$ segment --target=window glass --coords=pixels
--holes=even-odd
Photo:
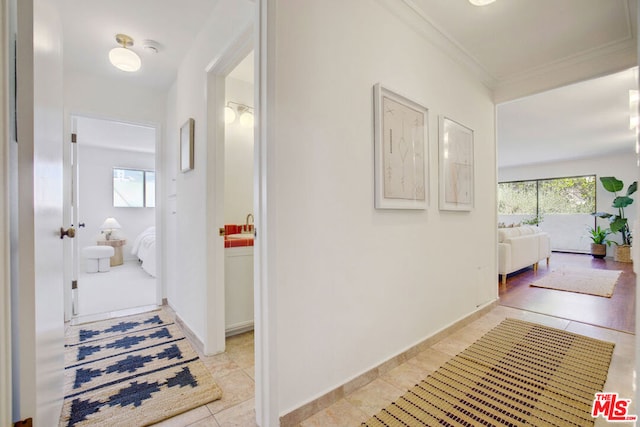
[[[145,207],[155,207],[155,172],[151,171],[145,171]]]
[[[113,207],[144,207],[144,171],[127,169],[113,168]]]

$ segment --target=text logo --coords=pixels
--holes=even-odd
[[[601,415],[609,422],[617,422],[636,421],[638,416],[628,414],[629,407],[631,403],[631,399],[623,399],[618,397],[618,393],[596,393],[593,403],[591,416],[595,418]]]

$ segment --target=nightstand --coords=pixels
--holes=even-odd
[[[126,243],[126,239],[113,239],[109,240],[101,240],[96,242],[100,246],[110,246],[114,248],[114,255],[110,259],[110,267],[118,266],[123,264],[123,247]]]

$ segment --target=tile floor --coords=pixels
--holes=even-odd
[[[607,382],[603,390],[619,393],[622,398],[634,398],[635,335],[592,326],[581,323],[507,307],[498,306],[484,316],[436,343],[431,347],[380,377],[352,392],[344,398],[302,422],[299,427],[357,426],[402,395],[411,387],[508,317],[530,321],[611,342],[616,344]],[[248,333],[227,339],[227,353],[202,358],[223,391],[222,399],[157,424],[162,427],[202,427],[255,426],[254,398],[253,333]],[[609,425],[600,417],[596,422],[596,427]],[[635,401],[630,413],[635,414]],[[633,425],[629,423],[618,423],[619,426]]]

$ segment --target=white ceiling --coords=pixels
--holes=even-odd
[[[637,0],[498,0],[485,7],[472,6],[465,0],[377,0],[474,74],[491,89],[497,102],[509,101],[527,95],[622,71],[637,64]],[[75,71],[133,82],[166,90],[175,78],[177,68],[186,50],[211,14],[218,0],[62,0],[65,72]],[[541,94],[498,106],[499,164],[521,164],[514,152],[531,161],[544,161],[544,153],[552,154],[556,160],[563,156],[597,155],[599,149],[622,150],[624,125],[628,119],[628,107],[623,106],[626,91],[634,86],[628,76],[590,82],[545,94]],[[116,46],[114,35],[123,32],[135,39],[134,49],[142,57],[142,70],[137,73],[125,73],[110,66],[107,57],[108,50]],[[156,55],[144,52],[141,47],[143,39],[153,39],[162,46]],[[539,147],[524,156],[524,149]]]
[[[62,0],[63,46],[65,72],[81,72],[113,79],[122,79],[137,84],[165,89],[174,81],[178,65],[197,34],[211,14],[218,0]],[[127,34],[134,39],[134,45],[131,49],[141,57],[142,65],[140,72],[130,73],[120,71],[109,64],[108,55],[110,49],[118,46],[114,36],[119,33]],[[144,39],[150,39],[160,43],[160,48],[157,54],[148,53],[141,47]]]

